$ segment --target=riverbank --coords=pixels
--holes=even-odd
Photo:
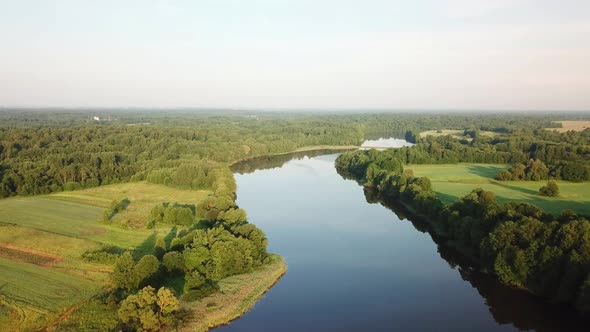
[[[350,145],[315,145],[313,146],[309,146],[298,148],[297,149],[285,152],[277,153],[266,154],[258,156],[253,156],[244,158],[231,162],[229,165],[230,168],[235,165],[239,163],[245,162],[253,159],[260,158],[278,156],[287,155],[295,153],[304,152],[318,151],[325,150],[345,151],[352,150],[360,148],[360,146]]]
[[[253,308],[256,303],[287,271],[287,266],[282,256],[273,254],[271,263],[262,266],[253,272],[249,273],[232,276],[224,279],[219,282],[220,291],[196,302],[186,302],[181,304],[181,309],[185,320],[179,330],[182,331],[207,331],[212,328],[228,324],[232,321],[240,317]]]
[[[283,153],[286,154],[294,152],[302,152],[318,150],[348,150],[357,149],[361,146],[348,145],[344,146],[336,145],[319,145],[315,146],[312,146],[304,147],[296,149],[291,152]]]
[[[494,192],[477,189],[449,205],[443,203],[433,190],[429,177],[416,177],[411,173],[405,172],[399,160],[393,159],[386,154],[375,154],[368,156],[364,150],[341,155],[336,161],[336,166],[344,177],[351,177],[369,187],[377,189],[380,196],[392,201],[398,201],[410,211],[410,219],[423,215],[434,232],[446,243],[478,263],[477,270],[492,274],[504,285],[525,290],[551,301],[570,305],[582,313],[590,310],[590,299],[587,295],[586,272],[584,265],[588,260],[587,253],[577,249],[582,247],[588,220],[573,213],[560,215],[558,219],[536,206],[523,202],[498,203]],[[566,242],[562,240],[564,234],[580,234]],[[573,264],[579,264],[579,269],[572,268]],[[548,252],[554,253],[549,258]]]

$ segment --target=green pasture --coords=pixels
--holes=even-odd
[[[0,223],[17,225],[75,238],[86,239],[123,248],[133,248],[141,244],[153,231],[144,228],[150,211],[155,205],[165,202],[176,202],[195,205],[207,197],[209,191],[200,191],[180,190],[163,186],[144,183],[126,183],[70,192],[63,192],[50,195],[27,197],[18,197],[0,200]],[[99,222],[102,218],[103,213],[113,200],[120,200],[125,198],[129,199],[131,203],[125,211],[115,216],[112,224],[103,224]]]
[[[32,264],[22,263],[0,258],[0,301],[3,302],[10,319],[0,319],[0,329],[7,331],[12,330],[37,330],[45,324],[48,318],[56,317],[67,308],[92,296],[100,290],[101,286],[84,278],[60,271],[56,269],[40,267]]]
[[[545,185],[548,181],[498,181],[494,179],[499,170],[508,168],[508,165],[488,164],[465,164],[425,165],[407,165],[405,169],[413,169],[415,176],[424,176],[430,178],[434,190],[443,202],[450,203],[467,194],[478,187],[488,191],[494,191],[499,202],[508,202],[513,201],[530,203],[538,206],[553,214],[557,215],[566,209],[570,209],[580,214],[590,215],[590,182],[575,183],[564,181],[557,181],[560,189],[560,195],[556,197],[543,197],[538,194],[539,188]]]
[[[104,208],[81,203],[55,199],[51,196],[40,196],[38,197],[22,197],[0,200],[0,222],[7,224],[13,224],[75,238],[88,239],[111,245],[119,246],[124,248],[133,247],[142,242],[147,235],[146,230],[141,231],[124,229],[115,225],[105,225],[99,224]]]

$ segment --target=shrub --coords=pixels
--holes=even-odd
[[[540,195],[545,196],[554,197],[559,195],[559,189],[558,185],[555,181],[551,180],[549,181],[548,181],[547,185],[540,188],[539,193]]]

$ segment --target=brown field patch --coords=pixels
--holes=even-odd
[[[553,130],[560,132],[566,132],[571,130],[576,131],[582,131],[588,128],[590,128],[590,121],[579,121],[575,120],[577,121],[554,121],[557,123],[561,123],[562,127],[563,128],[548,128],[546,129]]]
[[[62,261],[62,258],[55,256],[43,253],[35,252],[29,249],[15,247],[10,245],[4,244],[0,244],[0,257],[15,261],[27,263],[36,265],[44,267],[48,267],[58,262]]]

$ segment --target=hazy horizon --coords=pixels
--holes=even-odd
[[[590,2],[578,0],[553,1],[511,0],[484,1],[454,0],[421,0],[412,2],[376,0],[356,1],[267,0],[135,1],[8,1],[0,0],[0,38],[3,42],[0,57],[0,110],[13,108],[170,109],[257,111],[434,112],[527,112],[590,111]]]
[[[121,107],[113,106],[107,106],[105,107],[97,106],[4,106],[0,105],[0,112],[5,111],[40,111],[57,112],[61,111],[86,113],[90,112],[160,112],[183,113],[187,112],[204,113],[208,112],[247,113],[288,113],[330,114],[335,113],[358,114],[437,114],[441,113],[450,114],[465,114],[482,113],[488,115],[491,113],[504,114],[535,114],[539,115],[548,114],[555,112],[562,114],[590,114],[590,109],[580,109],[576,110],[560,109],[468,109],[439,109],[433,108],[429,109],[411,108],[404,109],[388,108],[317,108],[237,108],[215,107],[141,107],[125,106]]]

